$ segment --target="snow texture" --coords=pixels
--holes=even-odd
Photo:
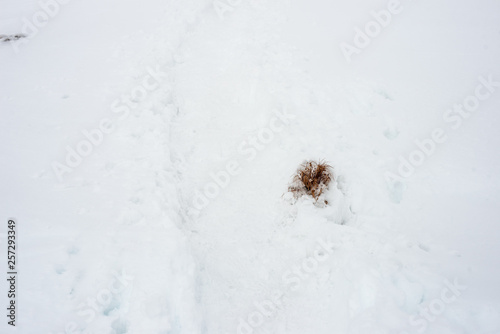
[[[500,82],[500,4],[495,0],[423,2],[407,1],[196,1],[31,1],[0,0],[0,34],[8,36],[24,33],[27,37],[1,42],[0,149],[3,157],[1,179],[2,221],[14,216],[18,222],[18,315],[15,329],[2,320],[0,333],[40,333],[276,334],[333,333],[360,334],[489,334],[500,333],[500,301],[498,257],[500,179],[499,173]],[[334,177],[323,197],[329,204],[320,205],[306,195],[296,200],[286,191],[300,162],[323,159],[332,166]],[[380,32],[369,32],[367,45],[360,48],[355,39],[378,17]],[[0,228],[0,259],[6,259],[6,229]],[[7,305],[7,282],[0,283],[2,305]],[[342,48],[347,43],[358,51],[347,56]],[[464,112],[450,111],[459,103],[469,107]]]

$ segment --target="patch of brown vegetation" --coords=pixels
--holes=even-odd
[[[332,166],[321,160],[317,162],[312,160],[310,161],[306,161],[301,164],[293,177],[292,184],[289,186],[288,191],[293,192],[295,199],[305,194],[312,196],[317,201],[323,192],[327,189],[329,184],[333,179]]]

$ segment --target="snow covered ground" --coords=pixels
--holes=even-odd
[[[0,35],[24,34],[28,37],[0,42],[1,64],[0,127],[2,162],[0,257],[7,277],[7,220],[13,216],[17,223],[16,327],[8,325],[8,280],[0,280],[3,315],[0,333],[118,333],[205,334],[440,333],[500,334],[499,239],[500,146],[500,5],[497,0],[463,1],[283,1],[242,0],[124,1],[0,0]],[[305,197],[290,205],[286,188],[297,166],[305,159],[326,159],[334,168],[335,179],[326,195],[330,205],[321,208]]]

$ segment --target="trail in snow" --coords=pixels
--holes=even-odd
[[[31,161],[13,177],[18,191],[39,198],[29,213],[20,214],[17,218],[31,227],[21,230],[26,247],[20,253],[26,269],[19,301],[23,318],[18,327],[22,332],[65,333],[200,333],[200,314],[196,299],[195,263],[181,229],[184,224],[183,204],[178,193],[181,176],[177,166],[181,160],[171,143],[172,128],[178,114],[173,98],[174,68],[177,64],[174,54],[196,22],[187,18],[207,8],[203,3],[169,4],[166,23],[160,24],[148,34],[140,30],[133,32],[120,43],[107,43],[99,55],[109,57],[92,65],[93,53],[88,55],[82,68],[94,74],[90,83],[75,69],[65,73],[66,62],[61,61],[67,53],[78,52],[73,40],[65,42],[74,47],[55,56],[54,61],[64,65],[52,67],[51,79],[46,78],[45,73],[34,71],[32,82],[42,82],[38,88],[29,86],[28,90],[57,91],[43,98],[45,108],[55,110],[40,123],[34,106],[19,104],[21,92],[14,90],[10,105],[22,112],[13,114],[6,120],[5,129],[17,130],[21,139],[11,148],[13,161]],[[59,182],[50,171],[51,158],[64,162],[64,154],[58,150],[66,144],[74,147],[82,139],[81,130],[92,131],[103,118],[112,119],[114,128],[81,164]],[[121,110],[116,114],[112,102],[128,96],[141,85],[150,68],[161,73],[159,87],[150,91],[144,99],[120,104]],[[46,51],[46,47],[56,45],[57,36],[42,34],[24,46],[17,62],[22,62],[38,50]],[[45,138],[38,138],[41,155],[33,150],[33,137],[28,133],[33,126],[36,133],[49,133]],[[104,83],[99,81],[96,69],[106,62],[113,63],[101,75],[108,79]],[[85,122],[76,122],[72,111],[85,108]],[[12,208],[27,202],[12,197]],[[98,8],[105,12],[120,4],[110,4]],[[8,75],[14,82],[19,73],[9,70]],[[70,61],[79,62],[78,54],[69,56]],[[104,34],[92,42],[98,46]],[[33,60],[24,66],[36,66],[37,61]],[[67,29],[78,28],[79,20]],[[49,80],[66,83],[60,87]],[[166,5],[149,5],[161,9]],[[99,97],[85,100],[86,95]],[[154,39],[161,43],[145,43]],[[60,122],[66,125],[61,132]],[[137,62],[137,54],[143,58]]]

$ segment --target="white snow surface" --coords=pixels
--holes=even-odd
[[[27,33],[27,37],[14,42],[0,42],[0,125],[2,225],[0,229],[0,267],[7,268],[7,218],[17,221],[17,326],[7,324],[7,280],[0,280],[2,315],[0,333],[18,333],[299,334],[397,334],[500,333],[499,244],[500,146],[500,3],[494,0],[464,1],[304,1],[203,1],[33,1],[0,0],[0,34]],[[323,159],[333,166],[334,178],[325,197],[329,205],[318,205],[308,196],[292,202],[286,189],[298,165],[306,159]],[[363,30],[377,13],[399,3],[399,11],[348,63],[341,50],[342,43],[354,44],[356,27]],[[487,95],[471,113],[446,114],[454,105],[468,102],[479,91]],[[412,173],[396,178],[402,158],[419,160]],[[427,156],[415,141],[428,143],[437,129],[445,139],[428,147]],[[26,28],[38,15],[43,23]]]

